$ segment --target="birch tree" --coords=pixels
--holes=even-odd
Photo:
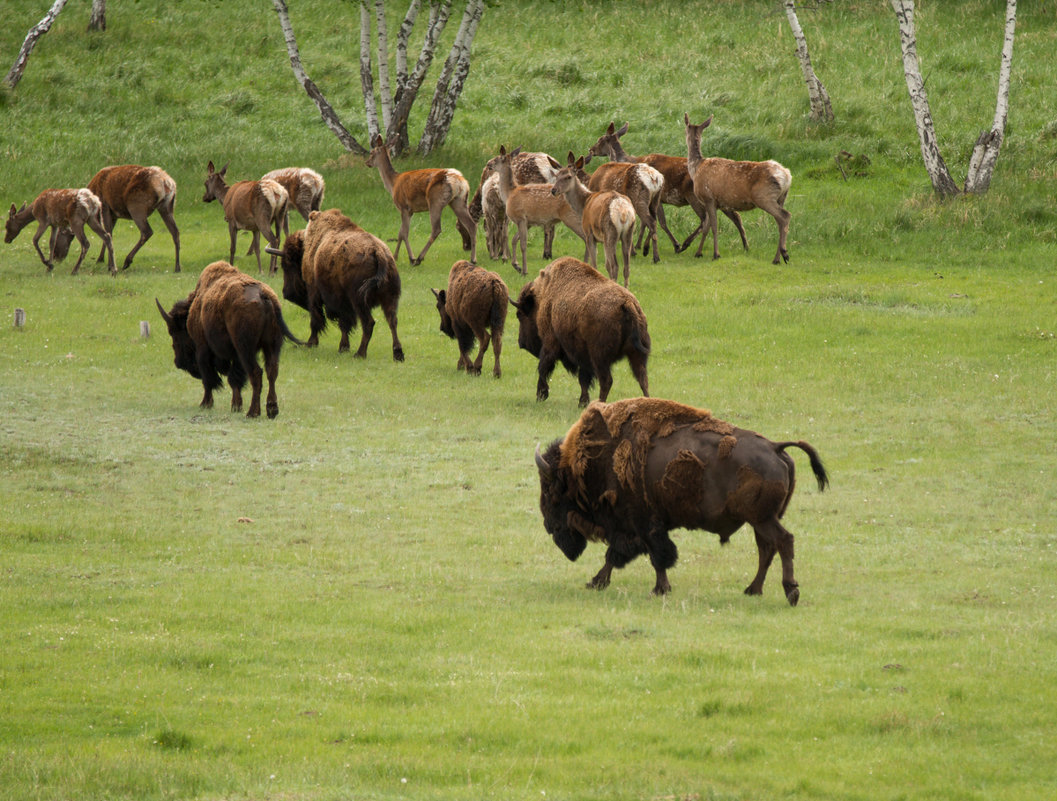
[[[90,18],[88,26],[89,31],[106,31],[106,0],[92,0],[92,4]]]
[[[5,85],[13,89],[17,86],[22,77],[29,58],[39,39],[46,34],[65,5],[68,0],[55,0],[51,7],[43,19],[29,31],[14,63],[4,80]]]
[[[411,69],[408,56],[411,36],[422,10],[423,0],[411,0],[396,36],[395,53],[390,54],[390,34],[386,17],[384,0],[360,0],[359,64],[365,116],[369,140],[380,134],[386,139],[394,155],[406,151],[410,145],[408,118],[434,58],[439,41],[452,11],[452,0],[427,0],[429,14],[417,60]],[[469,70],[471,45],[484,10],[485,0],[467,0],[462,23],[437,84],[430,112],[418,149],[424,155],[442,144],[450,128],[457,102]],[[347,149],[365,155],[369,150],[352,137],[317,87],[308,78],[297,54],[297,46],[285,0],[273,0],[283,30],[295,76],[315,102],[327,124]],[[377,66],[372,58],[372,52],[376,52]]]
[[[785,11],[797,48],[797,55],[809,93],[810,107],[810,119],[822,122],[829,122],[833,120],[834,116],[829,96],[824,86],[815,73],[811,62],[806,38],[800,25],[796,12],[794,0],[785,0]]]
[[[942,197],[955,196],[961,191],[953,179],[940,152],[916,49],[916,35],[913,0],[890,0],[899,24],[905,77],[917,128],[924,164],[935,192]],[[1008,111],[1009,77],[1011,65],[1016,13],[1016,0],[1007,0],[1005,34],[1000,71],[995,115],[991,130],[982,133],[978,139],[970,163],[964,191],[980,193],[987,192],[1003,138]]]

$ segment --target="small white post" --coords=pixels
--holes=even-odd
[[[26,315],[24,308],[16,308],[14,311],[14,327],[21,329],[25,325]]]
[[[150,334],[150,326],[149,322],[144,320],[145,321],[140,321],[140,334],[142,338],[149,338]]]

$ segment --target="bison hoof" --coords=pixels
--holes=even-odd
[[[590,581],[585,586],[585,588],[600,591],[606,589],[609,585],[609,580],[603,580],[596,577]]]
[[[269,419],[273,419],[278,416],[279,410],[277,404],[267,404],[267,416]]]
[[[786,596],[788,601],[791,606],[795,606],[798,604],[800,593],[798,585],[794,583],[787,584],[783,582],[783,586],[785,590]]]
[[[395,348],[393,351],[393,360],[399,362],[404,362],[404,353],[402,348]]]
[[[744,591],[744,594],[751,596],[762,595],[762,589],[758,588],[753,585],[749,585]]]

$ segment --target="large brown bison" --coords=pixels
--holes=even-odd
[[[383,241],[358,226],[338,209],[310,212],[308,228],[293,233],[287,238],[281,250],[268,248],[267,252],[280,256],[284,276],[283,297],[310,312],[311,333],[306,345],[314,348],[329,319],[337,322],[341,333],[339,352],[349,351],[349,332],[359,323],[362,329],[361,341],[355,357],[365,358],[375,323],[370,309],[380,306],[392,333],[394,361],[404,361],[404,355],[397,331],[397,313],[401,291],[401,280],[392,253]]]
[[[773,442],[757,434],[714,418],[710,412],[667,400],[642,398],[590,405],[564,437],[552,443],[545,453],[535,450],[541,485],[540,505],[546,530],[566,556],[575,562],[590,540],[608,544],[603,567],[586,586],[600,590],[608,586],[613,568],[621,568],[640,554],[648,554],[656,573],[655,595],[671,591],[666,572],[677,561],[677,549],[668,534],[674,528],[701,529],[717,533],[723,545],[745,522],[753,526],[759,557],[758,572],[744,593],[758,596],[775,553],[781,555],[783,588],[790,605],[798,604],[799,590],[793,571],[794,537],[780,522],[795,487],[794,462],[785,450],[794,446],[806,452],[821,491],[829,481],[817,451],[804,441]]]
[[[252,397],[247,417],[259,417],[262,386],[262,370],[257,361],[257,353],[262,352],[269,385],[266,408],[269,419],[278,416],[278,406],[275,388],[281,347],[284,339],[303,345],[289,330],[282,316],[278,296],[269,286],[239,271],[227,262],[219,261],[206,266],[195,288],[186,299],[177,301],[168,314],[156,298],[156,303],[172,338],[175,366],[200,379],[204,387],[204,396],[200,405],[205,408],[213,407],[213,391],[222,385],[221,375],[226,373],[232,392],[232,411],[242,411],[241,390],[248,376],[252,387]]]
[[[497,378],[501,377],[500,357],[509,297],[508,287],[498,274],[474,265],[464,259],[454,263],[450,271],[447,289],[431,290],[436,297],[441,331],[449,337],[457,340],[460,353],[457,370],[465,369],[469,375],[480,375],[484,356],[491,342],[494,355],[493,375]],[[479,351],[475,360],[471,361],[470,353],[475,337],[479,343]]]
[[[549,394],[548,380],[558,360],[571,373],[577,375],[581,387],[580,406],[588,405],[590,388],[596,378],[599,382],[599,400],[605,401],[612,386],[611,364],[626,357],[644,396],[648,396],[647,362],[651,346],[645,314],[634,295],[580,260],[564,256],[554,261],[541,271],[538,277],[523,287],[517,301],[513,301],[519,322],[519,346],[539,358],[537,400],[546,400]]]

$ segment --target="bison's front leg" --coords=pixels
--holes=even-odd
[[[589,589],[602,590],[609,586],[611,578],[611,574],[615,566],[610,560],[607,552],[606,561],[601,569],[585,586]]]

